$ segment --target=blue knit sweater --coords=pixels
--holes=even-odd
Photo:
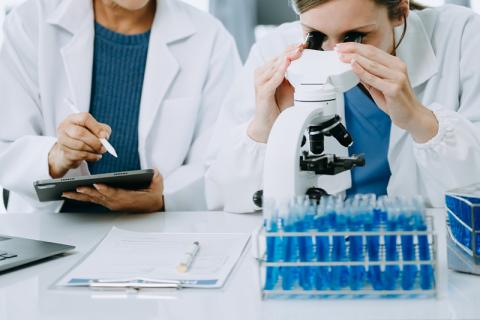
[[[113,130],[109,141],[115,148],[118,155],[117,159],[106,152],[101,161],[88,163],[91,174],[105,173],[140,169],[140,163],[138,151],[138,120],[149,42],[150,32],[134,35],[125,35],[114,32],[96,23],[95,28],[94,53],[90,112],[97,121],[108,124]],[[68,200],[62,208],[62,212],[86,212],[107,211],[106,208],[92,204]]]
[[[101,161],[89,163],[89,169],[92,174],[105,173],[140,169],[140,164],[138,150],[138,121],[142,89],[149,42],[149,32],[136,35],[124,35],[109,30],[96,23],[95,28],[95,42],[90,113],[97,121],[108,124],[112,129],[112,134],[109,140],[116,150],[118,155],[118,160],[106,152]]]

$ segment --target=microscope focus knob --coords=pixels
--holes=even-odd
[[[318,188],[311,188],[307,190],[306,194],[309,198],[311,200],[315,200],[317,203],[318,204],[321,198],[329,195],[324,189]]]
[[[255,192],[252,199],[254,204],[258,207],[261,208],[263,207],[263,190],[258,190],[260,191]]]
[[[364,154],[360,154],[360,155],[352,155],[353,161],[354,166],[359,167],[364,167],[366,163],[365,159],[365,155]]]

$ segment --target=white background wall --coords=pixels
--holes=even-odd
[[[0,0],[0,46],[1,46],[3,39],[2,31],[1,30],[3,23],[5,12],[5,4],[3,0]]]

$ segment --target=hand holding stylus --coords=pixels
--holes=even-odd
[[[111,129],[108,125],[97,122],[95,118],[90,114],[85,112],[83,113],[74,112],[63,121],[59,126],[57,130],[57,142],[52,148],[49,153],[48,158],[49,171],[52,178],[61,178],[71,169],[77,168],[81,165],[82,161],[97,161],[101,159],[103,154],[107,152],[107,148],[102,144],[101,139],[108,139],[111,133]]]

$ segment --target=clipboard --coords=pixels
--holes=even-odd
[[[243,254],[250,239],[250,234],[230,234],[218,233],[214,234],[200,233],[146,233],[123,230],[113,227],[101,242],[77,264],[57,281],[54,288],[58,289],[87,288],[95,290],[124,290],[133,289],[137,291],[143,289],[174,289],[197,288],[213,289],[222,287]],[[197,257],[189,271],[185,273],[178,273],[175,267],[178,262],[179,258],[194,240],[199,241],[202,245]],[[114,265],[119,261],[123,260],[118,258],[130,252],[135,259],[121,265]],[[144,257],[145,252],[155,249],[156,257]]]

